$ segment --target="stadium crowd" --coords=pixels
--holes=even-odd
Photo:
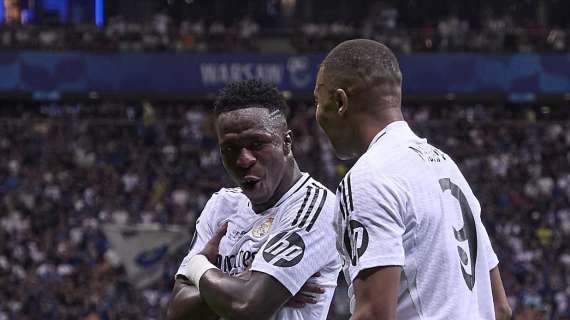
[[[159,13],[145,22],[131,21],[121,16],[111,17],[103,27],[97,27],[92,24],[78,24],[70,28],[66,25],[5,25],[0,28],[0,49],[119,51],[124,52],[244,52],[275,51],[275,44],[282,51],[302,53],[329,51],[336,43],[353,38],[369,38],[385,43],[399,53],[422,52],[567,52],[570,29],[553,25],[544,25],[534,21],[517,21],[510,15],[484,15],[475,25],[468,20],[452,14],[417,26],[408,26],[398,19],[398,12],[393,9],[384,9],[371,10],[368,17],[357,23],[340,19],[324,22],[305,20],[277,30],[262,27],[253,16],[248,15],[232,21],[225,21],[221,19],[200,19],[176,21],[167,14]]]
[[[112,262],[108,244],[100,229],[101,223],[154,223],[183,225],[191,234],[196,219],[210,194],[229,182],[220,163],[209,103],[186,105],[154,105],[148,102],[136,103],[103,103],[5,105],[0,108],[0,314],[0,320],[17,319],[162,319],[173,282],[173,275],[185,251],[184,247],[169,261],[161,281],[140,291],[125,279],[125,271]],[[570,136],[570,111],[564,110],[487,106],[417,105],[404,108],[405,115],[414,130],[456,159],[482,204],[482,216],[500,259],[503,279],[516,319],[570,319]],[[302,170],[310,172],[333,190],[350,165],[336,160],[326,139],[314,121],[314,110],[310,104],[292,103],[290,125],[294,133],[294,151]],[[340,288],[331,309],[331,319],[346,319],[346,288]],[[548,119],[556,111],[556,121]]]

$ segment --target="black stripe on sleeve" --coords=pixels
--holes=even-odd
[[[349,212],[347,208],[345,206],[343,201],[344,195],[344,190],[343,181],[340,182],[339,187],[337,193],[341,193],[339,194],[343,195],[338,197],[339,205],[345,219],[348,217]]]
[[[314,182],[312,182],[311,185],[316,188],[319,189],[324,189],[322,187],[318,185]]]
[[[312,178],[308,175],[302,183],[290,194],[285,198],[280,200],[274,207],[276,207],[282,204],[283,203],[298,191],[304,186],[308,183],[307,182]]]
[[[339,204],[340,210],[344,219],[347,219],[347,215],[345,211],[341,200],[339,200]]]
[[[345,180],[343,179],[341,183],[342,187],[342,189],[341,187],[343,201],[346,206],[347,204],[347,198],[346,191]],[[348,207],[345,208],[348,209]],[[347,211],[348,213],[348,210]]]
[[[321,194],[322,190],[318,189],[316,189],[316,191],[313,197],[310,205],[306,211],[302,220],[299,224],[300,227],[304,225],[305,224],[314,208],[316,201],[320,194]]]
[[[348,206],[349,206],[347,199],[347,192],[345,182],[345,180],[342,180],[342,190],[341,188],[342,194],[342,198],[341,205],[343,205],[347,215],[349,215],[351,211],[350,211]]]
[[[304,186],[311,177],[308,175],[305,179],[300,186],[295,189],[292,194],[294,194]]]
[[[316,221],[321,212],[325,202],[327,195],[327,191],[324,191],[323,197],[322,197],[317,210],[306,229],[307,232],[309,232]]]
[[[302,204],[299,210],[298,211],[296,216],[292,223],[292,225],[295,225],[299,219],[301,214],[303,211],[305,207],[311,192],[312,187],[308,185],[306,194]]]

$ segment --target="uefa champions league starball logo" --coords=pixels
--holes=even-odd
[[[287,63],[287,69],[289,76],[289,80],[293,87],[299,88],[303,88],[307,86],[311,82],[310,63],[308,57],[299,56],[296,56],[288,58]]]

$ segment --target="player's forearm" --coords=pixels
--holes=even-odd
[[[198,290],[193,285],[177,280],[167,311],[167,319],[170,320],[213,319],[217,319],[219,318],[202,299]]]
[[[368,304],[368,305],[357,307],[351,319],[352,320],[395,320],[395,314],[392,310],[388,310],[377,306]]]
[[[263,302],[264,297],[255,294],[256,290],[252,286],[250,281],[246,281],[235,277],[231,277],[217,270],[212,269],[205,273],[200,280],[200,292],[201,296],[207,303],[213,311],[222,317],[234,319],[267,319],[271,317],[274,311],[269,308]]]
[[[512,311],[508,302],[508,299],[502,283],[502,280],[500,274],[499,267],[497,266],[490,271],[491,284],[493,300],[495,312],[495,316],[496,320],[507,320],[511,319],[512,315]]]
[[[511,306],[505,305],[507,306],[501,306],[499,307],[495,306],[495,319],[498,320],[508,320],[512,319],[512,311],[510,307]]]
[[[361,270],[358,274],[354,282],[354,288],[356,303],[353,319],[362,320],[372,319],[381,320],[394,320],[396,315],[397,300],[401,270],[401,266],[380,266]]]

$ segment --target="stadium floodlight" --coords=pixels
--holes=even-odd
[[[104,22],[104,0],[95,0],[95,22],[97,26],[102,26]]]

